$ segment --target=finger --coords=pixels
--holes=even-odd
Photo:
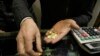
[[[47,37],[49,36],[45,37],[44,36],[44,40],[47,44],[50,43],[51,43],[52,39],[50,38]]]
[[[36,45],[37,49],[39,52],[43,52],[42,47],[41,40],[41,36],[39,32],[36,34]]]
[[[79,25],[75,22],[76,23],[72,23],[71,27],[75,29],[80,29]]]
[[[25,40],[25,49],[28,54],[30,51],[33,51],[33,47],[32,42],[33,44],[32,38],[34,38],[30,36],[26,36],[24,40]]]
[[[51,34],[53,33],[54,29],[50,29],[52,30],[48,30],[46,33],[46,37],[45,35],[44,40],[47,44],[50,43],[51,43],[52,39]]]
[[[32,42],[33,39],[31,38],[33,38],[30,34],[28,37],[28,34],[25,38],[25,49],[27,54],[31,56],[39,56],[41,54],[36,52],[33,50],[33,44],[32,46],[33,40]]]
[[[31,56],[38,56],[42,55],[42,53],[33,51],[30,51],[29,54]]]
[[[56,37],[52,40],[52,44],[54,44],[62,39],[71,29],[72,28],[66,28],[68,29],[64,29],[61,34],[58,34],[57,37]]]
[[[25,54],[24,41],[23,37],[20,32],[17,36],[16,40],[17,42],[17,49],[19,54]]]
[[[25,53],[26,54],[19,54],[16,56],[29,56],[29,55]]]

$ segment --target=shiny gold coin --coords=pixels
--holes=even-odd
[[[54,40],[57,36],[57,33],[53,32],[50,31],[50,34],[47,35],[48,38],[53,38]]]

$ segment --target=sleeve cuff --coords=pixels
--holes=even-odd
[[[28,19],[32,19],[32,17],[26,17],[21,21],[20,26],[21,26],[24,21]]]

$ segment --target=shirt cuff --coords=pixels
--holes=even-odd
[[[20,26],[21,26],[24,21],[28,19],[32,19],[32,17],[26,17],[21,21]]]

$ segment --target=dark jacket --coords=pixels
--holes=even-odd
[[[41,20],[42,18],[42,22],[41,25],[42,23],[42,28],[49,28],[58,21],[64,19],[69,19],[69,18],[73,19],[81,26],[86,26],[91,19],[92,15],[93,8],[96,2],[96,0],[40,0],[41,4],[42,13]],[[34,0],[13,0],[12,3],[12,9],[14,13],[15,20],[18,24],[18,26],[19,26],[22,19],[26,17],[34,17],[31,12],[30,9],[32,5],[33,2],[34,4]]]
[[[13,23],[14,19],[12,11],[12,5],[11,7],[12,3],[12,0],[0,0],[0,29],[7,31],[7,30],[11,31],[9,30],[15,30],[16,27],[14,27],[15,25],[14,21]]]
[[[14,5],[13,3],[15,3],[13,0],[0,0],[0,29],[5,30],[5,31],[15,31],[15,30],[18,30],[18,27],[17,26],[21,26],[19,25],[21,23],[17,21],[21,21],[21,20],[15,18],[18,18],[19,16],[18,17],[16,17],[20,13],[22,14],[25,10],[22,11],[22,13],[20,12],[20,10],[18,11],[19,12],[14,14],[15,11],[17,12],[16,10],[16,8],[13,8],[13,6],[16,7],[16,5],[20,5],[20,3],[21,1],[18,1],[19,4]],[[30,5],[28,6],[30,8],[33,2],[33,0],[29,0],[26,2],[25,5],[26,3],[30,3]],[[24,16],[24,15],[20,15],[20,16]],[[22,2],[22,4],[25,4]],[[27,12],[25,14],[27,14],[28,15]],[[25,8],[26,6],[24,6]],[[19,7],[20,8],[20,6]],[[23,0],[22,0],[23,1]],[[25,1],[24,1],[25,2]],[[23,5],[22,5],[23,6]],[[18,9],[18,8],[17,9]],[[15,15],[16,15],[16,16]]]
[[[88,24],[92,17],[92,14],[93,8],[96,2],[96,0],[41,0],[42,14],[42,19],[43,17],[42,21],[43,19],[42,24],[43,22],[42,26],[45,27],[50,27],[58,21],[64,19],[70,19],[70,18],[75,20],[80,26],[86,26]]]

